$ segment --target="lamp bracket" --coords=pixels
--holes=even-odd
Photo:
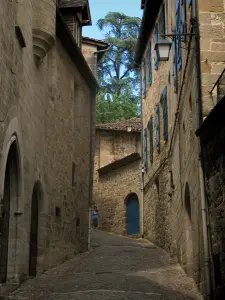
[[[169,34],[159,35],[165,38],[169,38],[174,39],[181,37],[191,36],[195,36],[199,37],[199,34],[195,33],[188,33],[184,34]]]

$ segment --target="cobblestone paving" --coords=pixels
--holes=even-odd
[[[175,262],[162,250],[145,240],[135,240],[117,236],[98,231],[93,233],[92,251],[77,256],[73,259],[56,268],[49,270],[44,274],[34,279],[29,280],[24,284],[20,288],[10,295],[9,299],[18,300],[90,300],[148,300],[167,299],[165,300],[187,299],[191,300],[198,299],[203,299],[197,291],[191,279],[187,277],[179,265]]]

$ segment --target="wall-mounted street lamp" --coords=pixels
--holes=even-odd
[[[132,130],[132,126],[127,126],[126,128],[127,132],[131,132]]]
[[[173,44],[169,41],[165,39],[166,40],[162,40],[158,41],[155,45],[155,48],[159,61],[168,61],[169,59],[170,50],[172,45]]]
[[[156,52],[158,56],[159,61],[168,61],[169,59],[170,51],[172,44],[172,42],[171,42],[166,39],[167,37],[172,39],[172,40],[176,39],[180,37],[193,36],[198,36],[198,34],[190,33],[192,34],[172,34],[164,35],[165,39],[161,40],[157,42],[156,41],[155,48]]]

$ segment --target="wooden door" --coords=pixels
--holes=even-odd
[[[9,228],[10,208],[10,170],[9,163],[7,163],[5,176],[4,191],[4,197],[1,201],[0,218],[0,281],[2,282],[6,282],[7,276],[8,251]]]
[[[138,199],[136,195],[132,195],[128,201],[127,206],[127,234],[130,235],[139,234],[140,232],[140,226],[139,207],[139,203]]]

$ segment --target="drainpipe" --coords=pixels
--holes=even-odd
[[[91,96],[90,115],[90,146],[89,164],[90,168],[89,173],[89,191],[88,210],[88,250],[92,249],[91,248],[91,214],[92,208],[93,188],[93,177],[94,161],[93,157],[94,151],[93,146],[94,142],[93,142],[94,122],[94,115],[93,117],[94,112],[93,108],[94,108],[93,104],[95,100],[97,92],[97,89],[96,91],[92,92]],[[94,52],[92,56],[92,62],[91,69],[94,75],[94,60],[95,54],[97,54],[101,52],[106,52],[110,47],[107,48],[107,49]]]
[[[96,95],[96,91],[92,91],[91,95],[90,114],[90,146],[89,165],[89,192],[88,211],[88,250],[92,249],[91,248],[91,218],[92,204],[93,186],[93,166],[94,168],[93,159],[93,137],[94,121],[93,112],[94,114],[93,107],[93,102],[95,101]]]
[[[111,47],[111,45],[106,49],[105,49],[97,51],[94,52],[91,59],[91,69],[94,75],[94,73],[95,69],[94,71],[95,61],[95,55],[101,53],[107,52]],[[97,77],[97,74],[96,75]]]
[[[143,107],[142,96],[142,64],[140,67],[140,91],[141,115],[141,194],[142,212],[142,221],[141,219],[142,225],[142,238],[144,238],[144,171],[143,150],[143,116],[143,112],[142,105]]]
[[[204,171],[203,168],[203,161],[200,137],[198,137],[198,163],[199,167],[200,189],[201,204],[202,218],[203,238],[204,256],[204,260],[205,282],[205,299],[210,300],[211,298],[211,291],[210,268],[209,243],[208,237],[207,218],[207,205],[205,193]],[[192,16],[194,24],[194,33],[196,33],[195,40],[195,50],[194,48],[195,56],[196,83],[197,98],[196,96],[196,107],[197,109],[196,114],[197,124],[197,128],[199,128],[203,120],[202,111],[202,99],[201,76],[201,71],[200,60],[201,62],[200,53],[200,35],[197,12],[198,10],[197,0],[192,0]]]

